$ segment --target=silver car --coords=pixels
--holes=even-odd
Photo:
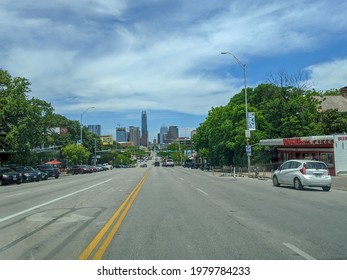
[[[312,160],[296,160],[289,160],[285,162],[274,172],[273,177],[273,185],[276,186],[284,185],[293,186],[300,191],[304,186],[311,187],[321,187],[325,191],[329,191],[332,184],[332,180],[329,174],[328,169],[325,163],[320,161]]]

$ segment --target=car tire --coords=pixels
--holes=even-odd
[[[280,185],[278,181],[278,180],[277,176],[273,176],[273,186],[279,187]]]
[[[300,190],[304,189],[303,188],[303,186],[299,178],[295,178],[294,181],[294,185],[295,189]]]
[[[331,187],[332,186],[324,186],[322,187],[323,191],[330,191]]]

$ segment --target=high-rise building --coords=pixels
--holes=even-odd
[[[164,148],[165,147],[165,143],[166,137],[168,133],[168,128],[167,126],[163,124],[160,129],[160,132],[159,143],[158,143],[160,148]]]
[[[126,142],[127,140],[127,135],[126,128],[124,127],[119,127],[117,128],[116,129],[116,141],[119,142]]]
[[[147,147],[148,145],[148,136],[147,119],[147,115],[146,111],[142,111],[141,118],[141,127],[142,129],[141,134],[142,132],[141,139],[141,145]]]
[[[93,133],[99,136],[101,136],[101,125],[88,125],[88,130]]]
[[[133,143],[135,147],[139,147],[140,145],[140,131],[139,127],[130,126],[129,129],[129,141]]]
[[[171,143],[172,142],[178,138],[179,136],[178,127],[176,126],[170,126],[168,132],[167,141],[168,139]]]

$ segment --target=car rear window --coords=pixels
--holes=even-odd
[[[327,167],[324,163],[320,162],[306,162],[304,166],[305,166],[306,169],[327,169]]]

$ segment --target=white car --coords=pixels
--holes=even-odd
[[[168,159],[165,161],[165,165],[163,166],[168,167],[174,167],[174,161],[172,159]]]
[[[276,186],[284,185],[293,186],[297,189],[301,190],[304,187],[321,187],[325,191],[329,191],[332,184],[332,180],[329,174],[328,169],[325,163],[320,161],[312,160],[301,160],[289,160],[283,163],[274,173],[272,178],[273,180],[273,185]]]

